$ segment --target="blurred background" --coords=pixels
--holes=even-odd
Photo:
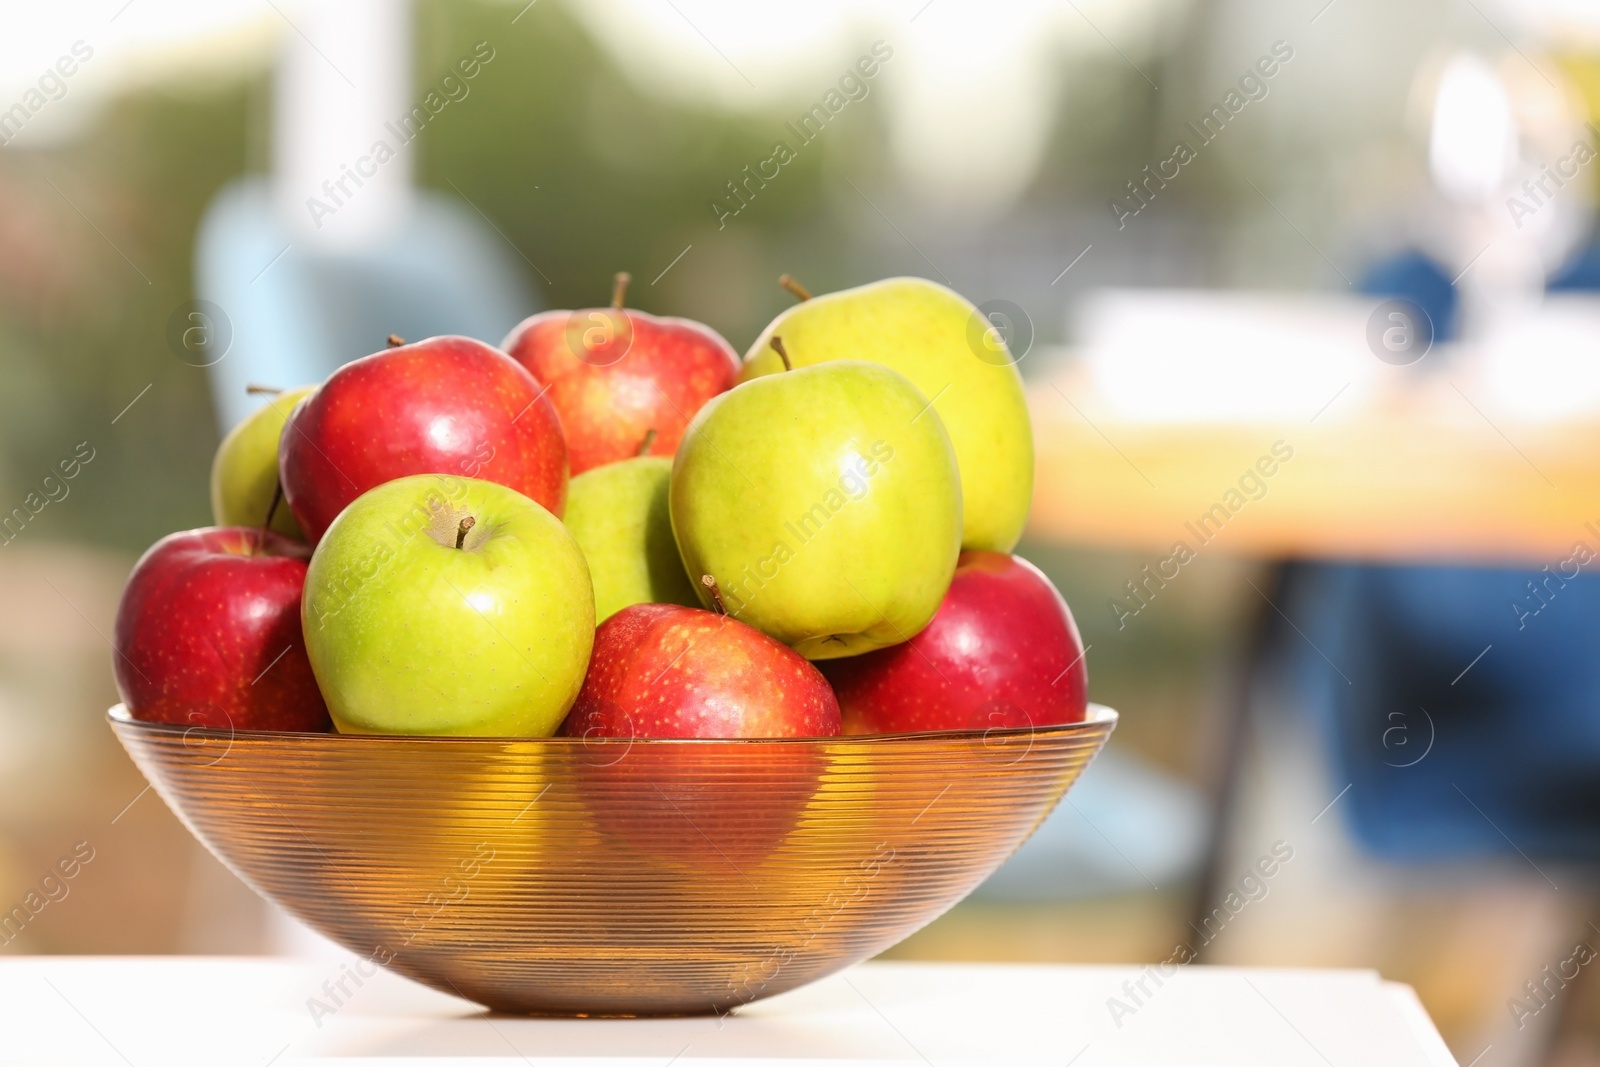
[[[495,342],[532,310],[605,304],[613,271],[633,272],[630,305],[707,321],[742,350],[791,299],[775,282],[786,271],[819,293],[901,273],[934,278],[969,296],[1005,335],[1030,388],[1040,459],[1034,519],[1022,548],[1067,595],[1087,642],[1092,697],[1123,712],[1112,746],[1032,843],[975,896],[891,952],[897,958],[1154,963],[1186,947],[1208,962],[1373,968],[1416,987],[1461,1064],[1600,1064],[1596,859],[1600,857],[1600,592],[1590,566],[1600,555],[1600,269],[1593,224],[1600,128],[1600,9],[1582,0],[1022,0],[1002,5],[936,0],[744,5],[714,0],[348,0],[106,0],[10,10],[0,58],[0,909],[20,901],[82,841],[94,858],[0,950],[19,953],[244,953],[316,950],[204,852],[144,784],[102,721],[114,697],[107,640],[121,584],[138,553],[165,532],[209,523],[207,475],[218,437],[253,406],[244,385],[299,386],[399,335],[463,332]]]

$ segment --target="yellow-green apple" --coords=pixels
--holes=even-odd
[[[710,398],[729,389],[737,380],[740,362],[736,351],[714,329],[693,320],[656,316],[621,306],[629,275],[618,274],[611,307],[542,312],[523,321],[500,346],[547,385],[566,434],[573,475],[633,456],[647,431],[657,430],[651,454],[672,456],[689,421]]]
[[[949,435],[960,468],[965,509],[962,547],[1009,552],[1020,538],[1031,504],[1034,459],[1031,425],[1020,377],[1003,340],[971,302],[942,285],[921,278],[901,277],[807,299],[779,315],[762,333],[747,353],[742,381],[779,372],[784,366],[770,346],[771,336],[782,335],[796,368],[834,360],[867,360],[888,366],[908,377],[933,404]]]
[[[1041,726],[1082,721],[1087,711],[1087,675],[1082,640],[1069,608],[1046,575],[1020,557],[990,552],[965,552],[961,556],[951,585],[931,624],[905,644],[855,657],[830,661],[822,666],[840,700],[846,734],[862,734]]]
[[[266,521],[269,509],[273,509],[269,528],[288,537],[302,539],[302,534],[290,509],[279,498],[279,445],[284,424],[299,402],[316,390],[314,385],[276,393],[268,402],[237,425],[224,437],[215,455],[211,471],[210,494],[214,521],[220,526],[240,526],[259,525]]]
[[[594,599],[584,556],[562,523],[536,502],[498,483],[446,475],[415,475],[387,482],[361,495],[336,518],[318,545],[307,576],[303,615],[307,651],[337,729],[350,733],[504,736],[553,735],[580,690],[594,637]]]
[[[201,528],[168,535],[145,552],[132,571],[118,608],[114,631],[114,674],[120,694],[132,717],[142,720],[236,729],[327,731],[330,719],[308,661],[300,623],[302,591],[310,550],[303,544],[257,527]]]
[[[960,547],[963,498],[954,454],[939,417],[915,386],[898,372],[872,362],[838,360],[755,378],[716,398],[698,414],[675,459],[669,496],[673,530],[688,573],[715,576],[730,613],[815,660],[858,654],[906,640],[926,626],[947,589]]]
[[[494,347],[466,337],[444,336],[394,347],[345,364],[292,413],[283,431],[279,457],[284,497],[309,542],[316,545],[338,513],[359,495],[387,481],[414,474],[442,474],[490,480],[519,491],[559,516],[564,505],[568,475],[565,443],[558,417],[539,383],[521,366]]]
[[[840,728],[837,700],[817,668],[785,645],[730,617],[679,605],[637,604],[619,611],[598,628],[589,675],[561,733],[583,738],[591,767],[578,779],[579,790],[602,830],[650,853],[741,876],[788,838],[818,787],[825,761],[811,744],[694,745],[650,743],[654,739],[737,739],[835,736]]]
[[[602,623],[622,608],[639,603],[698,604],[697,595],[686,573],[673,536],[668,509],[668,493],[672,463],[666,457],[642,456],[596,467],[571,479],[564,522],[584,553],[593,580],[597,622]]]

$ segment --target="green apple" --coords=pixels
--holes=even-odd
[[[287,419],[301,400],[315,391],[314,385],[281,392],[233,428],[223,439],[214,457],[210,483],[211,503],[216,526],[260,526],[266,518],[278,486],[279,473],[278,460],[281,432]],[[272,516],[271,529],[288,537],[305,540],[288,506],[281,501]]]
[[[563,524],[536,502],[503,485],[464,477],[424,474],[389,481],[359,496],[339,514],[316,547],[306,578],[301,617],[307,653],[337,730],[352,733],[505,736],[550,736],[556,731],[579,692],[591,652],[595,625],[592,587],[583,554]]]
[[[570,480],[564,521],[585,555],[593,581],[597,625],[624,607],[639,603],[669,603],[691,606],[699,605],[696,592],[685,571],[672,531],[667,498],[673,461],[669,457],[643,456],[598,466]]]
[[[961,541],[962,493],[954,452],[939,418],[916,387],[896,371],[865,361],[833,361],[749,381],[713,399],[693,420],[675,457],[669,499],[673,530],[688,574],[714,577],[718,588],[696,587],[708,605],[720,595],[726,611],[815,660],[854,655],[908,640],[930,621],[951,581]]]
[[[1020,538],[1031,505],[1034,460],[1032,431],[1021,380],[1002,338],[971,302],[944,286],[921,278],[903,276],[808,299],[779,315],[750,348],[742,374],[744,380],[781,371],[784,365],[770,346],[771,336],[781,335],[795,367],[843,359],[873,361],[900,371],[933,402],[953,445],[961,473],[964,506],[963,548],[1009,552]]]

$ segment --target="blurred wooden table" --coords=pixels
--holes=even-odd
[[[1149,557],[1149,571],[1172,579],[1178,542],[1197,554],[1255,558],[1270,566],[1257,589],[1235,692],[1214,727],[1225,739],[1207,783],[1212,795],[1212,839],[1197,888],[1194,923],[1201,923],[1224,891],[1226,836],[1238,810],[1249,729],[1251,686],[1263,663],[1293,559],[1545,566],[1557,569],[1580,542],[1600,556],[1600,420],[1531,421],[1502,414],[1491,393],[1466,373],[1396,377],[1406,390],[1310,398],[1302,418],[1178,422],[1129,417],[1099,393],[1085,368],[1071,365],[1029,387],[1038,453],[1029,538],[1134,552]]]
[[[1175,423],[1133,419],[1115,412],[1080,368],[1071,368],[1029,387],[1037,447],[1037,466],[1030,538],[1167,555],[1178,539],[1200,548],[1190,525],[1210,510],[1280,440],[1294,452],[1265,483],[1266,495],[1239,508],[1204,551],[1267,559],[1314,558],[1426,561],[1557,563],[1568,558],[1580,538],[1600,554],[1600,421],[1528,422],[1501,415],[1470,383],[1465,389],[1442,377],[1426,380],[1424,389],[1362,405],[1349,395],[1334,398],[1319,414],[1314,399],[1301,419]]]

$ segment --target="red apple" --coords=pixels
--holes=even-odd
[[[792,650],[740,621],[698,609],[666,604],[639,604],[620,610],[598,628],[588,677],[561,733],[585,738],[591,771],[580,777],[579,787],[600,829],[645,851],[716,872],[746,874],[792,834],[820,782],[825,760],[813,745],[776,742],[769,745],[636,744],[651,738],[794,738],[837,735],[840,723],[836,698],[816,667]]]
[[[831,660],[820,664],[839,697],[846,735],[1039,726],[1081,721],[1087,713],[1087,674],[1081,637],[1067,604],[1046,576],[1025,559],[988,551],[962,552],[948,592],[929,625],[908,642],[854,657]]]
[[[636,604],[615,613],[597,629],[587,677],[561,732],[566,736],[624,738],[767,738],[836,736],[840,731],[839,706],[826,680],[810,662],[780,642],[727,615],[671,604]]]
[[[306,545],[258,528],[212,527],[171,534],[153,545],[136,564],[123,594],[115,620],[115,679],[130,714],[139,720],[240,729],[327,731],[332,725],[307,658],[300,623],[301,594],[311,551]]]
[[[709,327],[689,319],[656,316],[621,307],[628,276],[619,273],[612,307],[538,313],[513,329],[501,347],[547,385],[566,434],[573,476],[592,468],[638,455],[649,432],[655,431],[649,454],[673,456],[687,424],[707,401],[735,385],[741,368],[739,356],[722,336]]]
[[[466,337],[444,336],[391,348],[344,365],[294,411],[282,431],[279,458],[284,499],[308,539],[314,546],[340,511],[362,493],[388,481],[414,474],[443,474],[478,478],[509,486],[560,516],[564,506],[568,475],[566,447],[560,422],[541,384],[520,365],[492,346]]]

